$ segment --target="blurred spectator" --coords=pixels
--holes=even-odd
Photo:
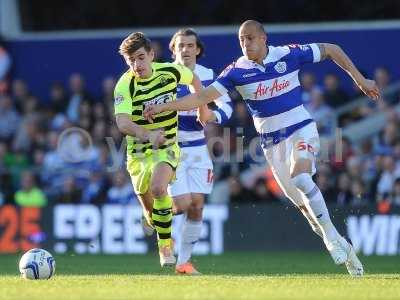
[[[379,139],[375,148],[375,153],[385,155],[390,155],[393,153],[395,144],[400,138],[400,136],[398,128],[398,124],[394,122],[389,122],[380,133],[379,135]]]
[[[59,82],[53,82],[51,85],[50,90],[49,101],[48,105],[49,105],[50,112],[54,114],[64,114],[66,111],[68,105],[67,101],[66,92],[63,85]]]
[[[162,44],[158,41],[154,39],[152,39],[151,44],[151,46],[154,52],[154,62],[162,63],[168,61],[164,56],[164,52]]]
[[[63,184],[61,189],[60,189],[55,197],[56,202],[59,203],[78,203],[81,201],[81,197],[82,191],[77,186],[75,180],[73,176],[68,176],[64,178]]]
[[[381,66],[381,67],[376,68],[374,72],[374,79],[378,87],[381,91],[384,91],[389,85],[391,80],[390,75],[390,74],[387,68]]]
[[[319,188],[324,196],[325,201],[330,202],[330,203],[333,202],[335,195],[334,196],[334,191],[332,188],[332,184],[329,175],[322,172],[320,172],[319,174],[318,172],[316,179],[316,183]]]
[[[18,111],[18,112],[22,112],[23,110],[25,100],[30,96],[30,94],[29,90],[25,81],[20,79],[17,79],[12,82],[12,96],[14,100],[15,106]]]
[[[30,207],[42,207],[47,205],[47,201],[46,197],[39,187],[37,187],[33,173],[29,171],[22,172],[21,181],[21,189],[15,193],[15,201],[19,206]]]
[[[395,180],[400,177],[400,168],[396,168],[395,162],[393,157],[391,156],[385,156],[383,159],[383,172],[379,180],[377,188],[378,196],[378,198],[385,194],[390,194],[392,191],[394,184]]]
[[[361,151],[359,155],[362,168],[362,172],[361,176],[364,181],[369,184],[376,176],[377,174],[376,162],[375,161],[376,158],[373,152],[373,145],[372,141],[369,139],[362,142],[360,147]]]
[[[315,76],[313,73],[309,72],[303,72],[301,75],[300,79],[302,90],[302,92],[301,97],[304,105],[308,105],[311,99],[311,95],[312,90],[320,88],[318,86],[317,88]]]
[[[354,180],[360,178],[362,175],[362,169],[361,160],[360,156],[356,155],[353,155],[351,158],[350,156],[346,162],[346,171],[348,175],[349,175],[351,180]]]
[[[364,189],[364,183],[359,179],[352,181],[351,186],[351,196],[350,205],[354,207],[358,207],[365,206],[369,203],[368,202],[367,196]]]
[[[1,192],[3,196],[4,202],[11,202],[13,198],[14,194],[13,184],[11,176],[9,167],[6,164],[6,159],[8,155],[8,148],[6,143],[0,141],[0,192]]]
[[[81,202],[84,203],[99,204],[104,203],[105,199],[105,188],[104,175],[98,170],[93,172],[90,175],[90,179],[89,184],[86,185],[83,189]]]
[[[107,115],[109,116],[113,116],[114,114],[114,90],[116,83],[116,82],[115,78],[111,77],[107,77],[103,79],[102,86],[102,92],[103,90],[102,99],[102,103],[104,103],[106,107]]]
[[[258,137],[258,133],[255,129],[253,122],[248,112],[246,105],[244,101],[239,101],[235,103],[235,104],[233,113],[228,125],[236,138],[236,132],[244,137],[243,142],[244,145],[249,145],[253,138]]]
[[[349,98],[347,94],[339,87],[339,81],[338,77],[334,74],[327,74],[324,79],[324,97],[326,101],[327,102],[325,103],[331,107],[336,108],[342,105],[346,104]]]
[[[105,121],[100,120],[100,121],[95,122],[94,127],[91,134],[93,141],[94,144],[99,146],[104,142],[105,138],[107,135],[107,126]]]
[[[62,186],[62,179],[63,173],[65,169],[65,163],[57,149],[58,145],[58,133],[55,131],[49,131],[46,136],[47,151],[44,156],[43,161],[43,166],[42,179],[45,183],[50,193],[55,193],[56,190]]]
[[[39,126],[39,120],[37,116],[31,115],[32,116],[26,115],[20,124],[15,136],[13,144],[13,149],[16,151],[21,151],[28,154],[32,154],[34,149],[43,145],[44,143],[45,136],[40,127]]]
[[[257,198],[252,191],[244,187],[237,176],[231,176],[226,180],[228,180],[230,196],[230,201],[236,203],[247,203],[255,201]],[[263,181],[264,186],[265,185],[265,181]]]
[[[95,122],[104,122],[108,120],[108,115],[106,112],[106,110],[104,104],[100,102],[96,102],[98,103],[95,103],[93,108],[91,109],[93,110],[92,112],[93,118]]]
[[[13,106],[13,103],[11,97],[5,95],[0,97],[0,140],[2,140],[10,142],[13,136],[19,125],[20,117],[18,113]]]
[[[137,198],[133,190],[132,183],[127,180],[127,176],[125,171],[120,170],[113,174],[112,179],[112,185],[107,194],[107,203],[126,204],[132,204],[137,203]]]
[[[67,111],[67,115],[68,119],[76,124],[79,120],[81,111],[80,108],[82,102],[86,100],[90,103],[92,99],[86,90],[84,80],[80,73],[76,73],[72,74],[69,80],[70,93],[71,93],[69,100]]]
[[[325,103],[324,96],[321,90],[317,88],[315,88],[309,92],[310,102],[305,106],[311,115],[311,117],[317,122],[318,131],[320,135],[329,135],[333,134],[334,128],[333,129],[334,119],[334,113],[332,108]]]
[[[393,191],[391,197],[391,201],[392,205],[399,206],[400,206],[400,178],[397,178],[394,183]]]
[[[261,202],[270,203],[275,202],[279,202],[279,198],[278,198],[268,189],[267,184],[265,178],[261,177],[256,180],[253,190],[254,190],[253,199],[248,199],[251,201]]]
[[[345,173],[341,173],[338,178],[337,181],[337,191],[334,199],[337,205],[344,206],[349,204],[351,200],[352,195],[350,189],[350,180],[349,176]]]
[[[0,35],[0,95],[5,94],[8,88],[8,76],[11,66],[11,57],[6,48],[6,44]]]

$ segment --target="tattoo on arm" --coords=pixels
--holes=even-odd
[[[321,56],[320,61],[326,60],[324,59],[328,58],[328,54],[327,56],[325,44],[321,43],[317,43],[318,46],[320,51],[320,58]]]

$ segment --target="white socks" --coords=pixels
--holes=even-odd
[[[202,225],[202,221],[196,221],[188,220],[186,216],[182,226],[182,237],[178,254],[178,258],[177,265],[183,264],[189,261],[193,250],[194,246],[199,239],[201,234]]]
[[[336,229],[331,221],[328,210],[326,206],[325,201],[319,189],[312,179],[310,174],[306,173],[301,173],[291,179],[295,186],[305,195],[307,200],[305,204],[313,218],[320,227],[322,231],[324,240],[325,242],[329,242],[341,238]]]

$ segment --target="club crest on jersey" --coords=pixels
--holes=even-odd
[[[121,104],[124,100],[124,99],[123,95],[119,94],[117,95],[116,96],[114,100],[114,104],[117,105]]]
[[[275,64],[274,68],[278,73],[282,73],[286,72],[287,68],[287,66],[286,62],[277,62],[279,63]]]
[[[164,86],[167,84],[167,79],[163,76],[162,75],[159,79],[161,85]]]

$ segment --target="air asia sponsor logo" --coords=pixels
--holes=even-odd
[[[290,82],[288,80],[284,80],[280,82],[279,81],[278,79],[275,79],[270,87],[261,82],[259,84],[254,94],[255,100],[259,97],[267,96],[269,98],[274,96],[275,94],[280,92],[286,89],[290,86]]]
[[[158,105],[163,104],[169,102],[171,102],[173,99],[173,94],[172,92],[167,94],[161,95],[143,103],[144,107],[146,107],[150,105]]]

